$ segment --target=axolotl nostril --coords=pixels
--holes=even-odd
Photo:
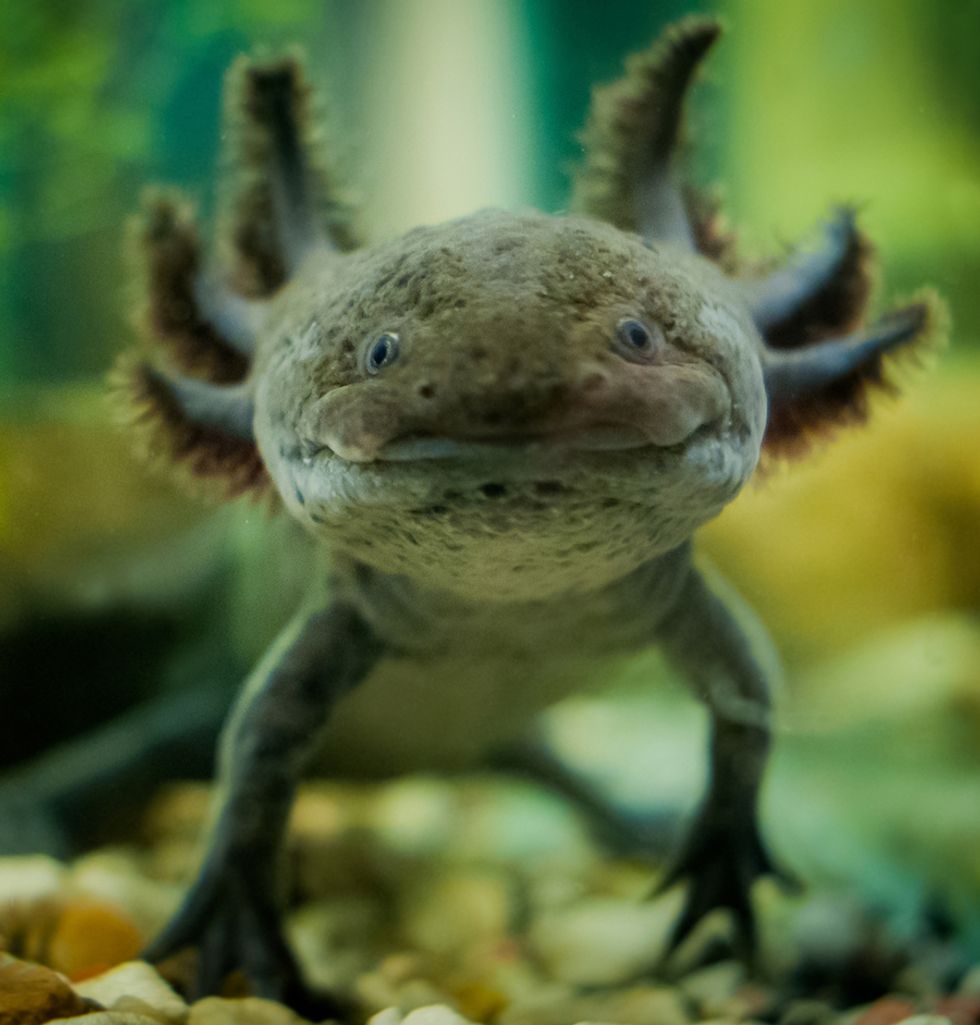
[[[171,368],[136,358],[123,363],[119,380],[147,452],[229,496],[265,495],[307,529],[310,547],[310,597],[249,678],[223,732],[220,801],[203,865],[180,911],[147,953],[157,959],[191,944],[201,947],[201,989],[214,989],[229,970],[242,968],[261,994],[293,1000],[303,983],[280,929],[277,871],[288,811],[301,775],[310,769],[358,775],[475,767],[519,738],[537,712],[591,682],[601,661],[658,644],[686,677],[712,718],[707,793],[663,885],[686,881],[687,900],[670,942],[675,946],[716,907],[733,912],[736,940],[747,957],[753,940],[752,883],[777,870],[757,826],[757,799],[770,744],[769,681],[745,625],[746,614],[711,589],[691,559],[691,535],[738,494],[764,453],[795,454],[822,430],[863,418],[869,388],[886,383],[886,357],[934,337],[938,300],[926,295],[864,327],[871,251],[850,208],[837,209],[814,244],[763,275],[733,276],[734,253],[706,202],[678,183],[674,165],[687,86],[720,31],[712,20],[688,19],[630,62],[624,79],[595,92],[569,215],[486,210],[373,246],[359,246],[331,175],[314,153],[305,75],[298,60],[240,60],[229,73],[227,110],[239,167],[230,184],[219,249],[229,263],[217,275],[203,267],[197,232],[186,204],[171,192],[149,197],[140,229],[148,287],[147,336]]]

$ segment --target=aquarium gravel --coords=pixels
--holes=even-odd
[[[603,855],[567,808],[534,788],[489,778],[454,783],[416,778],[382,786],[312,785],[303,791],[294,813],[288,931],[310,983],[341,996],[347,1020],[378,1025],[574,1025],[585,1022],[631,1025],[691,1025],[698,1022],[769,1022],[781,1025],[891,1025],[915,1018],[917,1025],[976,1025],[980,1020],[980,967],[964,965],[940,929],[900,941],[887,922],[843,893],[819,887],[793,899],[763,887],[761,951],[754,973],[732,958],[723,916],[706,921],[665,970],[660,963],[677,900],[648,901],[659,867]],[[194,954],[182,955],[155,968],[138,960],[139,947],[177,906],[182,880],[200,854],[196,838],[208,809],[209,788],[189,785],[171,789],[151,811],[142,845],[99,850],[66,865],[38,855],[0,860],[0,1025],[35,1025],[68,1019],[95,1025],[290,1025],[319,1020],[249,994],[244,976],[231,976],[221,996],[193,998]]]

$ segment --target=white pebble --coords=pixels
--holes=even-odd
[[[642,985],[623,990],[587,994],[549,991],[545,988],[521,1001],[517,1001],[503,1012],[499,1019],[500,1025],[551,1025],[558,1022],[595,1023],[627,1023],[631,1025],[688,1025],[689,1020],[678,992],[668,987],[651,985]]]
[[[29,855],[0,858],[0,903],[14,902],[25,903],[52,896],[60,892],[65,876],[65,868],[56,860],[44,855]]]
[[[672,908],[665,908],[666,902],[641,902],[611,898],[592,898],[566,908],[545,912],[534,922],[530,931],[530,945],[557,979],[578,985],[612,985],[636,978],[650,969],[661,955],[672,919]]]
[[[226,999],[214,997],[209,997],[196,1002],[191,1008],[187,1025],[309,1025],[306,1021],[284,1006],[275,1002],[255,997],[236,999]]]
[[[73,985],[75,989],[81,996],[95,1000],[109,1010],[136,1013],[150,1018],[159,1025],[185,1025],[189,1012],[188,1006],[151,965],[139,960],[119,965],[102,974]]]
[[[679,986],[683,993],[696,1004],[704,1017],[725,1016],[726,1004],[734,995],[745,981],[746,973],[744,966],[736,961],[722,961],[697,970],[687,975],[680,981]]]
[[[367,1025],[402,1025],[404,1019],[404,1015],[397,1007],[391,1006],[377,1012],[368,1019]]]
[[[372,967],[379,959],[380,934],[385,924],[384,913],[379,906],[358,896],[308,903],[288,918],[287,933],[290,944],[303,966],[307,982],[315,989],[327,991],[346,991],[352,987],[357,977]]]
[[[447,1005],[429,1005],[412,1011],[404,1018],[403,1025],[471,1025],[468,1020]]]

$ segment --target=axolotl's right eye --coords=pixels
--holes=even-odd
[[[365,372],[374,376],[397,359],[399,352],[399,335],[394,332],[385,332],[368,340],[364,351],[363,362]]]

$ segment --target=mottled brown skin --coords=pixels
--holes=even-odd
[[[790,450],[826,427],[863,416],[867,385],[882,382],[885,356],[929,337],[934,318],[922,299],[863,329],[868,249],[848,208],[829,221],[818,244],[762,276],[730,279],[731,249],[674,174],[684,92],[719,30],[711,21],[690,18],[630,63],[625,79],[595,94],[572,216],[483,211],[370,248],[351,249],[354,236],[314,157],[307,117],[308,89],[297,61],[236,64],[229,85],[229,115],[243,172],[226,202],[219,249],[232,269],[226,279],[197,275],[196,237],[166,194],[148,201],[151,224],[174,229],[142,233],[151,299],[150,341],[175,357],[188,377],[131,361],[119,377],[149,455],[226,494],[269,494],[310,536],[310,597],[249,679],[225,729],[220,758],[221,794],[205,862],[180,912],[147,953],[159,958],[189,944],[201,947],[201,991],[216,989],[225,973],[243,967],[260,993],[299,1002],[304,987],[278,923],[279,857],[289,806],[300,776],[311,767],[362,775],[478,765],[524,732],[538,711],[600,677],[609,660],[658,644],[685,676],[711,716],[710,772],[704,801],[663,885],[687,879],[687,900],[670,945],[677,945],[714,907],[732,910],[740,953],[750,959],[754,932],[749,890],[757,877],[777,873],[758,831],[756,806],[769,744],[769,676],[745,610],[711,590],[691,561],[691,535],[732,500],[751,475],[766,443]],[[215,337],[249,361],[243,377],[215,357]]]
[[[256,353],[255,434],[263,459],[289,512],[339,551],[377,568],[479,600],[506,601],[594,590],[681,543],[734,496],[754,468],[764,424],[765,401],[753,327],[733,291],[716,270],[697,257],[651,248],[594,220],[486,211],[451,223],[417,230],[397,242],[349,256],[311,260],[272,315],[273,328]],[[648,357],[624,358],[616,348],[616,324],[626,316],[662,326],[663,338]],[[397,460],[386,458],[387,447],[407,438],[454,439],[460,458]],[[373,378],[364,374],[364,346],[384,330],[398,331],[401,346],[399,360]],[[602,431],[627,435],[628,448],[583,450]]]

